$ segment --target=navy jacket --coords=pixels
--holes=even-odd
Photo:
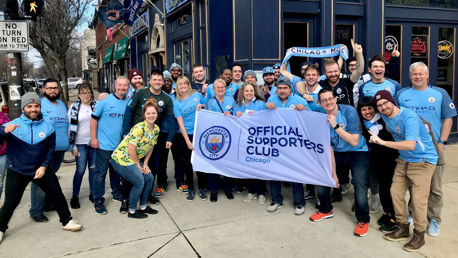
[[[22,114],[20,117],[0,127],[0,141],[7,141],[7,168],[9,169],[25,175],[35,175],[37,169],[42,166],[48,168],[51,166],[53,159],[56,138],[53,126],[44,120],[40,113],[38,120],[33,121]],[[13,132],[6,134],[4,130],[8,124],[13,124],[20,125]]]

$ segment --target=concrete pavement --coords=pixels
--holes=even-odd
[[[29,218],[28,211],[30,207],[30,187],[27,188],[20,205],[15,212],[0,248],[0,257],[195,257],[373,257],[456,257],[458,217],[458,177],[458,144],[448,146],[446,154],[447,167],[445,172],[444,187],[445,202],[440,236],[434,238],[426,236],[426,245],[418,254],[402,251],[402,243],[395,243],[384,240],[382,232],[377,230],[376,220],[381,216],[381,212],[371,215],[372,221],[368,236],[361,238],[352,235],[356,222],[351,209],[351,195],[344,196],[344,201],[335,205],[333,218],[315,224],[307,219],[313,212],[314,204],[307,202],[305,215],[295,217],[290,187],[283,187],[284,206],[275,213],[267,213],[266,208],[270,201],[269,195],[266,205],[259,205],[256,200],[248,203],[242,201],[246,194],[235,194],[235,200],[227,200],[223,193],[219,194],[218,202],[202,201],[197,197],[194,201],[187,201],[185,195],[175,191],[173,175],[173,162],[169,158],[169,190],[161,200],[161,205],[151,205],[160,212],[142,220],[135,220],[119,213],[120,203],[112,201],[108,180],[106,199],[107,215],[96,214],[92,205],[88,199],[89,192],[86,172],[80,196],[81,209],[71,210],[72,214],[84,227],[82,231],[74,233],[62,231],[56,212],[45,213],[51,221],[47,223],[35,223]],[[74,164],[63,164],[58,173],[65,196],[70,200],[74,168]]]

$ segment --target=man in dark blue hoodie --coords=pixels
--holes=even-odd
[[[15,209],[19,204],[23,194],[29,182],[32,182],[39,186],[49,197],[54,205],[59,216],[64,230],[75,231],[81,230],[82,226],[72,219],[67,203],[57,178],[54,173],[49,172],[52,166],[56,138],[55,131],[52,125],[45,121],[41,113],[41,102],[39,96],[33,92],[28,92],[21,97],[21,107],[23,114],[18,118],[0,127],[0,141],[7,141],[7,150],[9,154],[7,159],[7,175],[5,191],[5,201],[3,206],[0,210],[0,242],[2,241],[4,233],[8,227],[8,223],[12,216]]]

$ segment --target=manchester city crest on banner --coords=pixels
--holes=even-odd
[[[211,160],[216,160],[220,159],[226,155],[230,147],[231,143],[231,135],[229,131],[225,128],[220,126],[213,126],[204,131],[201,136],[199,142],[199,147],[202,155]]]

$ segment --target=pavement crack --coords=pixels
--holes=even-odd
[[[151,257],[159,251],[168,244],[176,238],[181,234],[183,233],[181,232],[178,233],[172,238],[161,246],[148,256],[147,256],[148,258]]]

